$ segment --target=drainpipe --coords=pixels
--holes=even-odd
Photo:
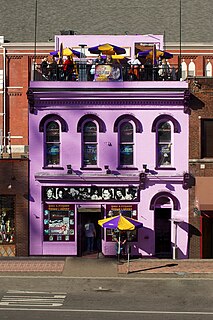
[[[7,151],[6,148],[6,49],[4,46],[3,51],[3,153]]]

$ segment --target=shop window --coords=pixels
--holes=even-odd
[[[14,196],[0,196],[0,221],[1,225],[0,234],[0,243],[3,244],[9,244],[7,243],[13,244],[14,242],[15,228],[14,209]]]
[[[124,122],[120,124],[119,139],[119,157],[120,155],[119,162],[120,166],[129,166],[133,165],[134,159],[134,138],[133,125],[129,122]]]
[[[212,77],[212,65],[210,61],[208,61],[205,68],[205,76],[208,77]]]
[[[201,124],[201,158],[213,158],[213,119],[202,119]]]
[[[51,121],[46,124],[45,137],[45,165],[48,166],[56,166],[60,164],[60,127],[58,122],[54,121]]]
[[[43,231],[44,229],[43,237],[44,241],[52,241],[56,242],[67,241],[75,241],[75,222],[74,205],[66,204],[44,204]]]
[[[138,216],[137,211],[137,205],[107,205],[106,208],[106,218],[111,218],[109,217],[116,216],[122,214],[122,216],[127,217],[129,217],[137,220]],[[106,241],[112,242],[110,241],[115,241],[116,235],[118,231],[117,229],[106,229]],[[138,240],[138,230],[136,229],[134,230],[128,231],[128,241],[135,242],[139,241]]]
[[[83,153],[83,167],[92,166],[97,166],[97,126],[95,122],[93,121],[87,121],[83,126]]]
[[[165,122],[160,122],[157,129],[157,167],[167,166],[171,166],[171,126],[170,122],[164,121]]]

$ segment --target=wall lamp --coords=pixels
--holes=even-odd
[[[109,165],[105,165],[104,168],[106,170],[106,174],[111,174],[111,170],[109,169]]]
[[[147,168],[147,164],[143,164],[143,169],[145,173],[149,173],[149,169]]]
[[[73,172],[72,166],[73,165],[69,164],[67,166],[67,174],[72,174]]]

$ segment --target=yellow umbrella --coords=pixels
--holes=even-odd
[[[116,54],[111,56],[113,58],[111,59],[122,60],[126,57],[119,55]]]

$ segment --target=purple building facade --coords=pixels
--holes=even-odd
[[[179,258],[188,258],[188,125],[189,121],[187,95],[188,84],[182,81],[32,81],[28,90],[29,108],[30,182],[30,255],[83,255],[85,250],[84,224],[90,219],[95,225],[97,233],[95,249],[107,256],[116,255],[112,229],[104,230],[98,226],[98,220],[118,214],[130,216],[142,222],[143,228],[131,233],[131,252],[132,256],[155,257],[172,257],[174,249]],[[101,43],[112,43],[126,48],[127,56],[133,57],[136,43],[156,44],[162,50],[162,36],[138,36],[56,36],[56,50],[63,41],[63,46],[78,49],[83,42],[88,48]]]

